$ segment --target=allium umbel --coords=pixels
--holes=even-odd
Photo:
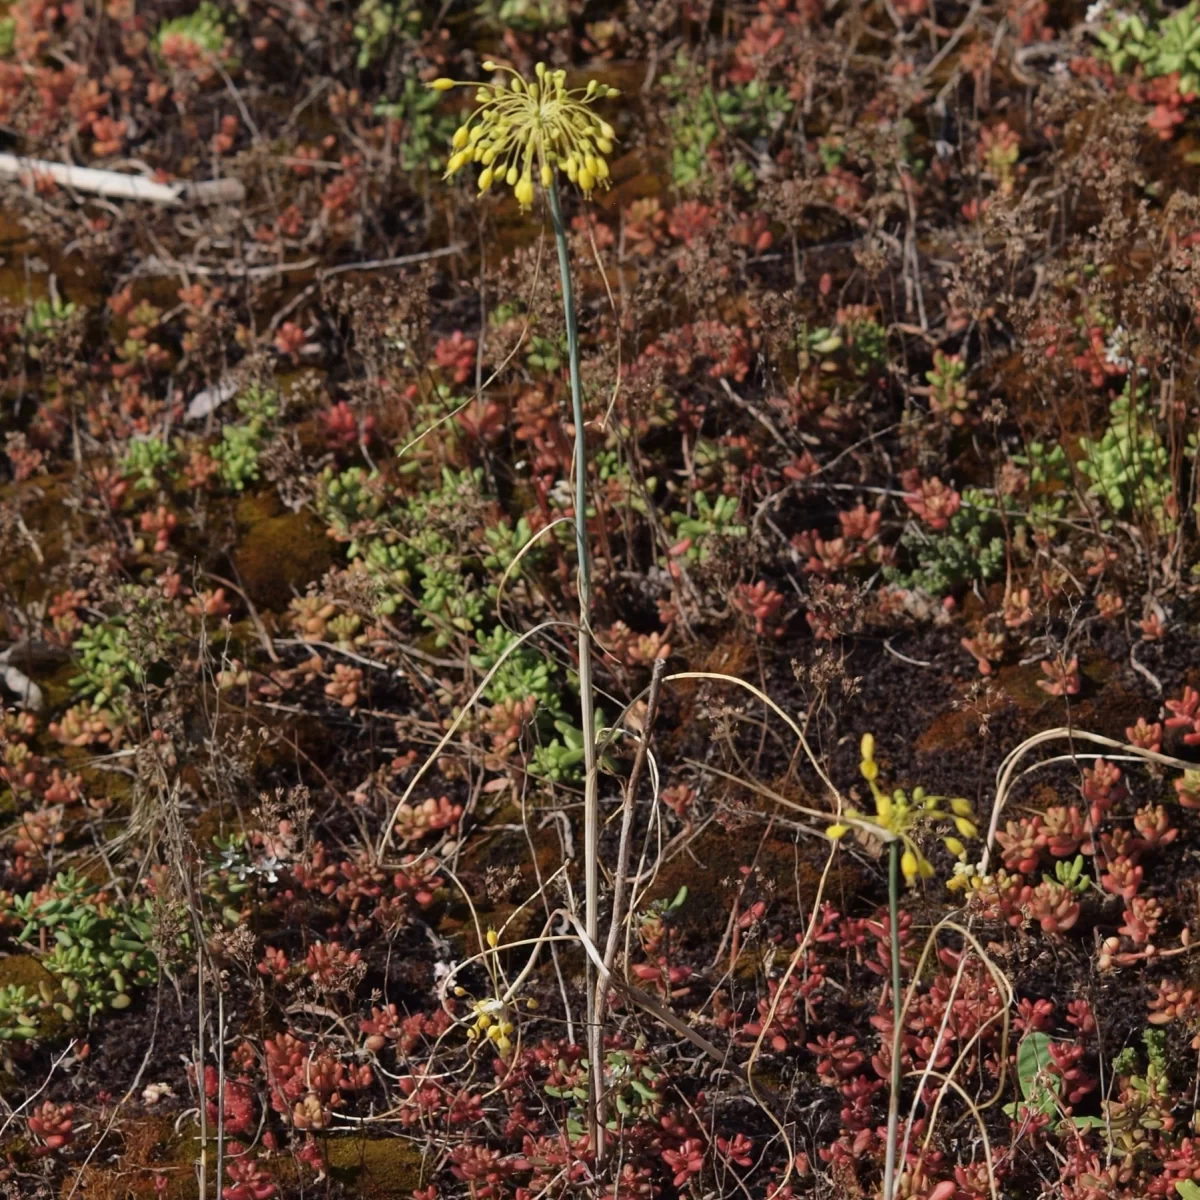
[[[613,150],[615,135],[613,127],[590,108],[595,101],[618,96],[619,90],[592,80],[585,88],[567,89],[565,70],[548,70],[543,62],[535,66],[536,81],[528,82],[517,72],[489,61],[482,64],[486,71],[507,71],[511,76],[509,83],[491,82],[477,85],[442,77],[429,84],[437,92],[460,86],[475,86],[476,108],[453,136],[454,151],[447,164],[446,179],[474,161],[483,167],[477,182],[482,194],[498,182],[510,186],[523,210],[533,205],[535,165],[543,188],[550,188],[560,170],[587,195],[598,186],[608,186],[609,172],[607,157]]]
[[[873,734],[862,736],[860,772],[870,787],[875,803],[875,815],[868,815],[848,807],[843,811],[843,819],[827,827],[826,835],[833,840],[841,840],[854,826],[886,842],[899,840],[903,848],[900,860],[901,873],[910,884],[921,878],[933,876],[933,868],[912,836],[919,825],[934,822],[951,822],[962,838],[974,838],[977,832],[970,803],[965,798],[947,798],[929,795],[920,786],[909,793],[901,789],[887,793],[878,784],[878,766],[874,758],[875,744]],[[945,835],[942,840],[952,855],[962,863],[966,858],[966,849],[959,837]]]

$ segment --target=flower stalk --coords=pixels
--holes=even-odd
[[[569,374],[574,428],[575,528],[577,555],[577,589],[580,609],[578,635],[579,680],[585,773],[584,815],[585,934],[594,947],[599,944],[599,835],[600,829],[590,619],[591,568],[587,526],[587,460],[577,324],[567,238],[557,187],[553,179],[547,189],[559,263],[568,343]],[[596,1010],[594,967],[589,956],[586,975],[587,1001],[587,1038],[589,1058],[589,1123],[593,1146],[597,1141],[597,1120],[603,1088],[603,1049],[602,1014]]]
[[[868,733],[861,738],[859,771],[870,789],[875,806],[875,814],[868,815],[849,807],[825,830],[828,837],[837,842],[854,828],[887,844],[889,855],[889,884],[888,901],[893,1023],[891,1072],[883,1195],[883,1200],[895,1200],[902,1070],[901,1065],[903,1012],[899,899],[902,879],[910,886],[934,876],[934,869],[914,837],[923,824],[953,824],[957,834],[942,834],[942,841],[960,867],[968,856],[961,838],[973,838],[978,835],[971,804],[964,798],[945,798],[927,794],[922,787],[914,788],[910,794],[900,788],[889,792],[879,785],[874,736]]]
[[[599,813],[593,668],[590,625],[591,568],[587,526],[587,460],[577,321],[566,230],[558,192],[558,176],[562,174],[588,198],[596,188],[609,186],[608,157],[614,148],[615,131],[592,107],[597,101],[619,96],[617,89],[592,79],[584,88],[567,88],[565,72],[537,63],[533,81],[510,68],[485,60],[483,68],[501,79],[475,84],[439,77],[429,87],[440,92],[463,86],[474,87],[475,107],[455,133],[446,179],[473,163],[482,167],[476,183],[482,195],[500,183],[511,188],[522,210],[531,209],[538,184],[545,191],[554,229],[568,342],[569,376],[574,427],[575,523],[579,609],[578,649],[581,716],[585,774],[585,819],[584,842],[585,906],[584,932],[595,954],[599,941]],[[589,1131],[593,1145],[598,1145],[598,1120],[603,1092],[603,1040],[594,967],[589,953],[587,969],[587,1040],[589,1059]]]

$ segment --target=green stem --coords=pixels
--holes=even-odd
[[[889,924],[892,983],[893,1030],[891,1075],[883,1200],[891,1200],[894,1195],[899,1125],[899,1112],[902,1075],[901,1066],[902,1039],[901,1026],[903,1002],[902,995],[899,911],[901,840],[897,837],[889,844]]]
[[[584,830],[585,907],[585,932],[594,947],[599,943],[599,814],[590,623],[591,570],[587,526],[587,461],[577,323],[567,240],[556,184],[547,189],[556,241],[568,342],[569,370],[575,438],[575,529],[578,561],[577,578],[580,611],[578,640],[579,678],[585,771]],[[587,967],[587,1038],[589,1057],[589,1130],[593,1146],[598,1146],[599,1136],[596,1118],[603,1086],[603,1047],[600,1014],[595,1011],[595,989],[590,955]]]

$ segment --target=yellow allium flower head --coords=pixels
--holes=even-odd
[[[857,827],[885,842],[899,842],[901,850],[900,867],[903,875],[909,883],[933,876],[933,869],[914,838],[919,827],[934,823],[952,823],[960,837],[942,836],[948,851],[962,864],[967,851],[960,838],[975,838],[977,831],[970,802],[963,798],[947,798],[929,794],[919,786],[910,792],[897,788],[888,793],[878,783],[879,769],[875,757],[875,739],[870,733],[863,735],[860,746],[860,772],[869,785],[876,810],[872,816],[849,807],[843,812],[841,818],[826,829],[826,834],[831,840],[840,841],[851,827]],[[955,878],[950,886],[965,886]]]
[[[609,186],[609,158],[616,138],[612,126],[593,111],[594,102],[620,95],[618,89],[591,80],[585,88],[567,89],[565,72],[537,63],[535,81],[529,82],[517,72],[489,61],[483,64],[484,70],[508,72],[509,82],[472,84],[439,77],[428,86],[440,92],[459,86],[475,86],[476,108],[454,135],[445,177],[450,178],[470,163],[480,163],[479,190],[486,193],[497,181],[511,187],[523,210],[532,206],[536,181],[548,189],[561,171],[588,196],[597,186]]]

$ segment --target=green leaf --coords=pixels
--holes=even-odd
[[[1029,1102],[1036,1094],[1045,1090],[1043,1072],[1051,1061],[1050,1052],[1051,1038],[1043,1032],[1032,1032],[1022,1039],[1017,1051],[1017,1072],[1023,1098]]]
[[[1200,1185],[1191,1180],[1180,1180],[1175,1183],[1175,1188],[1182,1200],[1200,1200]]]

